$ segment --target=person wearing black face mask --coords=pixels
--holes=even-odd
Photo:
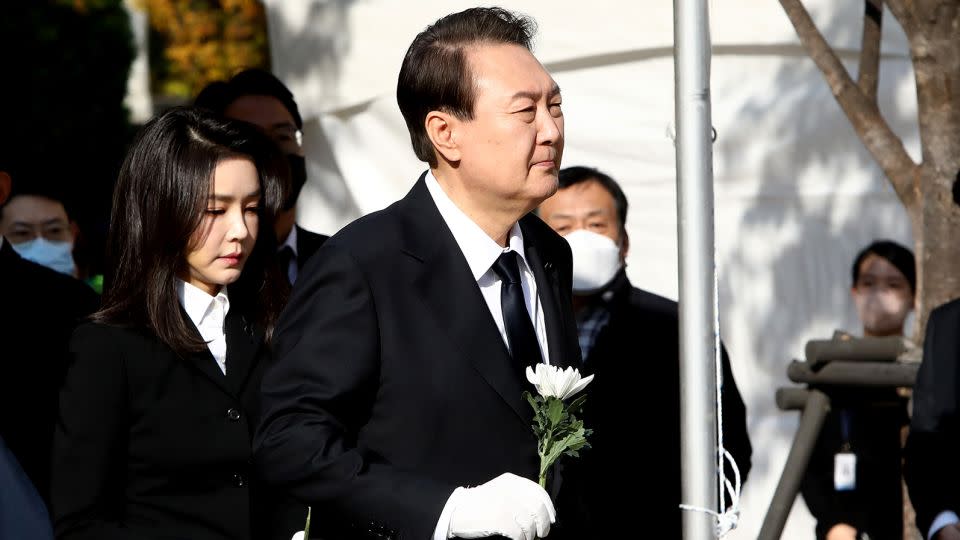
[[[625,227],[628,203],[620,186],[608,175],[588,167],[568,167],[559,172],[559,191],[539,206],[538,215],[570,244],[573,260],[573,300],[585,373],[597,374],[584,413],[584,423],[592,428],[591,448],[583,452],[582,459],[569,464],[565,482],[575,484],[584,497],[582,522],[589,527],[575,536],[586,538],[618,537],[620,531],[603,529],[606,523],[617,523],[611,517],[630,514],[630,503],[605,487],[609,478],[618,478],[630,485],[650,484],[663,494],[648,509],[653,515],[675,517],[651,521],[643,536],[653,538],[679,538],[681,534],[680,426],[679,328],[677,303],[631,285],[624,268],[629,242]],[[726,350],[722,348],[723,386],[722,392],[724,441],[745,481],[750,468],[752,450],[746,427],[746,410],[734,380]],[[655,437],[657,441],[642,448],[642,460],[652,467],[624,468],[621,464],[636,461],[637,446],[631,442],[638,427],[626,414],[622,402],[625,395],[640,401],[628,410],[644,410],[643,432]],[[632,387],[638,379],[651,382],[641,394]]]
[[[287,157],[290,171],[288,196],[281,213],[277,215],[275,223],[278,245],[278,262],[281,272],[292,286],[296,280],[300,269],[329,237],[306,230],[296,224],[296,203],[307,178],[306,163],[301,142],[303,122],[292,94],[282,82],[269,72],[258,69],[248,69],[238,73],[228,80],[212,82],[198,94],[194,104],[209,109],[230,119],[241,120],[255,125],[270,136]]]
[[[279,273],[287,278],[287,283],[292,287],[296,281],[300,270],[329,237],[312,232],[296,224],[296,203],[307,178],[306,165],[301,141],[303,122],[291,92],[280,80],[269,72],[258,69],[248,69],[238,73],[226,81],[215,81],[206,86],[196,97],[194,104],[231,119],[244,121],[256,126],[270,137],[287,157],[289,168],[289,188],[287,198],[274,219],[274,225],[277,241],[277,261]],[[291,499],[279,505],[282,515],[272,517],[278,523],[303,522],[307,514],[307,507]],[[268,540],[284,540],[282,527],[274,530]],[[321,522],[326,518],[313,512],[314,523]],[[277,497],[287,497],[284,493]]]

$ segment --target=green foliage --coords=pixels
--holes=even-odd
[[[186,99],[194,96],[210,82],[227,79],[241,69],[253,67],[269,69],[269,55],[265,10],[261,0],[139,0],[139,4],[148,14],[151,28],[150,39],[150,62],[154,93]]]
[[[593,431],[584,427],[583,421],[575,416],[581,412],[587,396],[582,394],[569,404],[555,397],[534,396],[529,392],[524,392],[523,397],[530,404],[534,411],[533,431],[538,441],[538,454],[540,458],[540,485],[545,486],[547,473],[552,465],[562,456],[579,457],[580,450],[591,447],[586,439]]]

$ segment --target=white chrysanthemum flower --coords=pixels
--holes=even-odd
[[[528,366],[526,370],[526,376],[529,382],[534,385],[538,393],[544,398],[553,397],[565,400],[583,390],[593,379],[593,374],[583,379],[577,369],[569,367],[564,370],[544,363],[536,364],[536,370]]]

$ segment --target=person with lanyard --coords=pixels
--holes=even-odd
[[[70,366],[62,392],[53,448],[52,507],[57,538],[64,540],[126,538],[189,538],[199,540],[289,539],[300,523],[272,523],[273,498],[250,468],[251,440],[258,417],[259,382],[270,356],[269,345],[283,296],[276,291],[280,278],[269,263],[275,248],[271,219],[282,203],[285,189],[279,172],[285,164],[271,142],[251,125],[223,119],[201,109],[175,108],[145,124],[123,163],[115,189],[107,251],[108,273],[102,309],[74,333],[70,346]]]
[[[681,537],[680,418],[680,365],[678,303],[632,285],[627,277],[625,262],[630,243],[626,228],[628,201],[620,186],[611,176],[591,167],[575,166],[560,170],[558,192],[538,206],[538,215],[570,244],[573,258],[573,305],[576,316],[584,373],[597,375],[584,411],[584,423],[592,428],[591,447],[583,452],[583,459],[569,463],[567,479],[582,491],[588,528],[580,532],[580,537],[618,537],[616,516],[629,512],[633,503],[608,488],[609,478],[617,477],[629,484],[647,484],[655,487],[661,495],[647,505],[651,512],[664,517],[650,522],[643,532],[653,538],[677,538]],[[736,461],[742,480],[746,481],[751,465],[752,448],[747,431],[746,410],[734,380],[726,350],[722,348],[724,444]],[[632,443],[637,431],[632,419],[636,409],[644,412],[644,431],[656,435],[656,442],[638,447]],[[640,459],[653,466],[623,469],[622,464]],[[640,393],[635,386],[637,380],[651,381]],[[627,412],[622,405],[625,394],[634,402]],[[729,469],[726,476],[732,480],[734,471]]]
[[[874,540],[901,540],[903,536],[903,502],[901,480],[901,431],[908,421],[906,402],[893,388],[848,387],[831,394],[831,411],[825,419],[801,484],[801,493],[808,508],[817,521],[815,533],[818,539],[835,540],[869,539]],[[851,267],[851,296],[861,325],[863,339],[902,336],[906,320],[915,303],[916,269],[913,253],[902,245],[888,240],[878,240],[863,248],[856,256]],[[840,331],[834,339],[858,339]]]

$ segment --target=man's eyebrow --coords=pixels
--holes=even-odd
[[[551,219],[572,219],[576,217],[573,213],[564,211],[556,211],[546,216]],[[604,209],[599,208],[588,211],[584,215],[584,217],[592,217],[604,215],[606,213]]]
[[[541,94],[537,92],[523,91],[517,91],[510,99],[527,98],[535,101],[541,97]],[[551,90],[547,94],[547,98],[549,99],[556,96],[560,94],[560,89],[558,85],[554,84]]]

